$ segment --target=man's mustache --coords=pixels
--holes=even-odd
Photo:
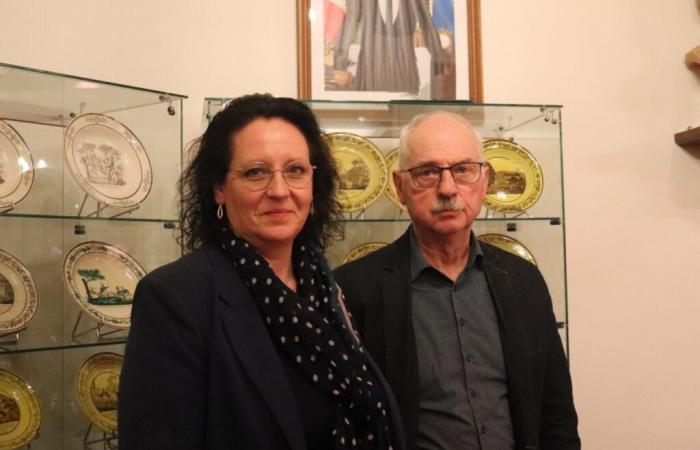
[[[445,199],[441,198],[431,209],[431,213],[440,213],[446,211],[463,211],[465,208],[463,203],[460,198],[455,198]]]

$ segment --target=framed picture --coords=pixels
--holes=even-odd
[[[381,101],[392,100],[460,100],[483,101],[480,19],[480,0],[297,0],[298,56],[298,93],[300,99]]]

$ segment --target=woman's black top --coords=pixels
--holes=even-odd
[[[336,409],[333,404],[308,378],[303,375],[297,366],[293,365],[281,348],[276,344],[276,349],[283,366],[296,401],[300,416],[308,450],[326,450],[334,448],[334,441],[331,433],[335,419]]]

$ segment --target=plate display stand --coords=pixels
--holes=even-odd
[[[112,219],[121,217],[126,215],[130,215],[135,211],[139,209],[140,204],[124,210],[115,210],[108,205],[98,201],[96,201],[95,209],[92,212],[84,214],[84,209],[89,198],[89,194],[85,194],[78,210],[77,217],[81,217],[92,218],[90,217],[100,218],[105,217],[105,212],[107,212],[106,217]]]
[[[38,432],[20,448],[44,449],[117,449],[117,434],[100,429],[78,405],[77,376],[84,362],[102,352],[122,355],[126,341],[134,286],[145,273],[180,257],[183,251],[173,232],[178,226],[176,185],[182,166],[182,107],[186,96],[0,63],[0,251],[19,263],[13,265],[0,257],[0,369],[14,374],[29,385],[41,409]],[[116,418],[117,391],[114,377],[87,383],[105,414]],[[93,249],[76,255],[67,273],[66,260],[79,248]],[[31,303],[31,314],[20,309],[21,302]],[[118,261],[139,261],[124,270]],[[6,445],[0,433],[0,448]]]
[[[13,347],[15,348],[19,347],[20,343],[20,339],[21,333],[26,327],[22,328],[22,329],[10,332],[0,334],[0,352],[9,351],[8,349]]]
[[[81,311],[75,321],[72,329],[71,336],[73,341],[77,342],[94,332],[95,334],[94,340],[99,341],[104,341],[109,339],[114,340],[126,340],[127,330],[112,327],[102,322],[95,323],[94,321],[86,318],[86,322],[90,321],[88,328],[80,327],[80,323],[84,313]],[[91,341],[88,336],[88,341]]]
[[[94,448],[100,448],[104,450],[118,450],[118,436],[115,432],[109,433],[99,430],[94,430],[95,428],[91,422],[85,431],[83,439],[83,448],[86,450],[91,450],[93,445],[102,444],[102,445]]]
[[[511,214],[509,215],[505,213],[490,209],[485,206],[483,208],[485,212],[484,218],[493,219],[501,219],[505,220],[511,218],[515,219],[522,218],[526,219],[531,217],[527,210],[521,211],[517,213]]]
[[[509,248],[512,252],[532,255],[547,282],[564,347],[568,350],[565,225],[562,162],[561,116],[562,107],[557,105],[479,104],[458,101],[446,102],[397,101],[391,102],[350,101],[346,102],[309,100],[308,104],[318,119],[322,130],[331,136],[339,133],[370,141],[384,156],[389,167],[398,167],[396,154],[401,130],[415,115],[439,110],[452,112],[468,119],[485,141],[484,160],[488,158],[486,141],[499,141],[504,147],[513,148],[516,156],[498,155],[500,159],[488,163],[497,166],[496,191],[490,200],[507,202],[506,211],[484,206],[473,227],[475,235],[502,235],[498,242],[516,242],[522,245]],[[333,266],[341,264],[347,257],[362,253],[363,244],[391,242],[404,233],[410,224],[410,218],[398,201],[395,192],[388,192],[363,205],[360,210],[344,216],[345,239],[327,249],[326,254]],[[230,98],[212,98],[204,100],[203,123],[204,127]],[[389,191],[393,182],[391,174],[387,174]],[[375,176],[368,166],[365,173]],[[362,167],[361,158],[357,158],[357,166]],[[525,203],[526,209],[516,209]]]

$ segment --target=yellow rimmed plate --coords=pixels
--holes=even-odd
[[[387,154],[385,158],[388,170],[389,178],[385,192],[385,194],[390,201],[402,209],[406,209],[405,205],[400,202],[395,186],[391,177],[393,172],[399,170],[398,151],[398,147]]]
[[[129,208],[139,205],[149,194],[152,184],[152,171],[151,164],[145,149],[134,133],[123,124],[111,117],[100,114],[85,114],[75,118],[66,128],[64,140],[64,150],[66,163],[73,178],[84,191],[96,200],[114,208]]]
[[[145,271],[136,260],[125,252],[112,245],[97,241],[89,241],[77,245],[67,253],[64,262],[64,281],[71,296],[81,309],[97,321],[118,328],[124,329],[130,327],[130,317],[134,291],[139,280],[145,276]]]
[[[39,402],[30,385],[18,376],[8,371],[0,369],[0,449],[15,449],[26,445],[36,438],[41,424],[41,410]]]
[[[343,212],[352,212],[364,209],[378,199],[386,189],[388,178],[387,164],[380,150],[370,141],[360,136],[348,133],[331,133],[326,136],[328,144],[337,166],[339,177],[339,183],[337,197]]]
[[[118,353],[104,352],[93,355],[84,362],[79,369],[76,378],[76,389],[79,403],[83,412],[91,422],[105,432],[110,433],[115,432],[117,425],[118,389],[123,357]]]
[[[382,248],[389,244],[382,242],[368,242],[354,248],[344,257],[341,264],[344,264],[353,261],[373,252]]]
[[[484,204],[488,208],[497,212],[514,213],[525,211],[537,202],[543,190],[543,175],[540,167],[533,155],[522,146],[509,140],[497,139],[493,139],[483,142],[483,157],[485,162],[489,163],[493,171],[492,177]]]
[[[477,237],[478,240],[495,246],[503,250],[520,257],[537,266],[537,262],[533,255],[526,246],[514,238],[500,234],[494,233],[492,234],[484,234]]]
[[[38,307],[38,294],[36,286],[27,268],[17,259],[0,249],[0,332],[7,333],[23,329],[33,317]]]
[[[19,133],[5,121],[0,120],[0,209],[13,207],[26,197],[30,190],[34,179],[34,163],[30,152],[25,142]]]

